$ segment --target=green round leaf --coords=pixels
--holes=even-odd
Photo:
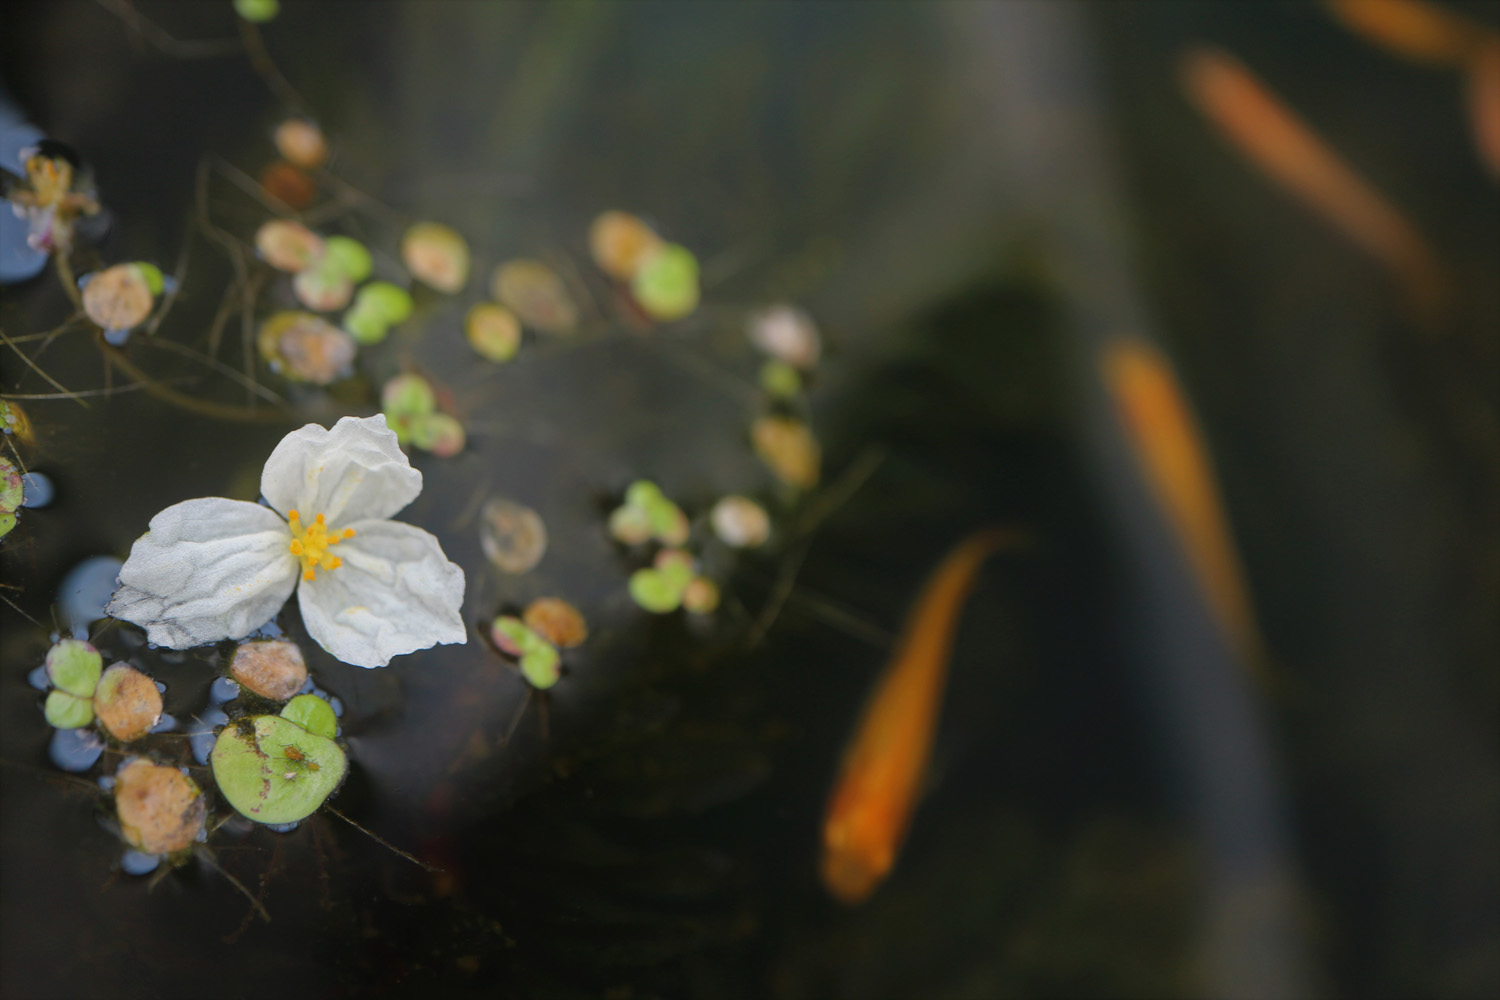
[[[356,294],[353,309],[360,312],[367,311],[384,319],[388,325],[400,324],[410,316],[413,306],[412,298],[406,290],[389,282],[375,281],[361,287]]]
[[[389,421],[393,418],[403,418],[408,419],[433,413],[436,407],[436,398],[431,386],[423,377],[413,374],[397,375],[386,383],[382,390],[382,408]]]
[[[345,315],[342,324],[345,330],[362,346],[369,346],[383,341],[388,333],[388,324],[382,316],[368,309],[351,308]]]
[[[792,365],[782,360],[769,360],[762,366],[759,378],[761,389],[774,398],[783,400],[793,398],[801,391],[802,385],[801,373]]]
[[[625,495],[625,505],[633,507],[637,507],[648,512],[653,505],[665,499],[656,483],[645,480],[639,480],[632,483],[627,489]]]
[[[150,263],[144,262],[138,262],[134,265],[154,297],[164,292],[165,284],[164,276],[158,267]]]
[[[90,643],[75,639],[65,639],[60,641],[49,650],[45,660],[48,677],[57,689],[81,698],[92,698],[102,672],[102,656]]]
[[[611,513],[608,523],[608,529],[611,536],[622,544],[629,545],[643,544],[652,537],[652,531],[650,517],[646,510],[641,507],[627,504],[618,508]]]
[[[451,457],[462,451],[466,438],[462,424],[449,414],[436,412],[419,415],[412,420],[411,431],[413,444],[440,457]]]
[[[12,512],[22,505],[24,497],[24,485],[21,473],[8,459],[0,457],[0,512]]]
[[[544,642],[524,653],[520,660],[520,667],[527,681],[537,688],[546,689],[556,684],[560,675],[560,656],[555,647]]]
[[[15,513],[4,511],[0,513],[0,538],[4,537],[16,526],[17,520]]]
[[[245,717],[225,726],[218,736],[210,760],[217,788],[234,809],[253,821],[271,825],[301,821],[320,807],[342,780],[347,770],[347,757],[337,743],[284,718],[272,716]]]
[[[631,597],[642,609],[659,614],[669,613],[677,608],[681,603],[682,586],[676,585],[662,573],[654,569],[643,568],[632,574],[628,583],[628,589]]]
[[[684,317],[695,309],[699,299],[698,264],[693,254],[684,247],[674,244],[666,244],[643,261],[632,282],[632,295],[647,313],[657,320],[672,320]]]
[[[302,694],[292,698],[282,710],[281,717],[297,724],[318,735],[331,738],[337,733],[337,718],[328,702],[320,697],[310,694]]]
[[[674,503],[664,497],[660,497],[646,508],[653,536],[665,545],[680,545],[686,542],[690,533],[690,523],[680,508]]]
[[[667,584],[675,589],[680,599],[681,591],[697,576],[691,555],[684,550],[666,549],[657,554],[655,568]]]
[[[52,726],[58,729],[74,729],[89,725],[95,719],[91,699],[78,697],[60,689],[55,689],[48,693],[44,707],[45,720]]]
[[[325,239],[325,253],[324,260],[354,283],[363,282],[372,272],[373,262],[370,252],[361,242],[345,236],[332,236]]]
[[[234,8],[237,14],[245,20],[254,23],[265,23],[274,19],[279,12],[279,0],[234,0]]]

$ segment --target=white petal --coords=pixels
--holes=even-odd
[[[436,538],[424,530],[399,522],[372,520],[354,523],[355,537],[339,543],[335,549],[343,564],[335,570],[318,570],[314,580],[301,583],[299,601],[307,632],[336,658],[363,667],[385,666],[394,656],[440,644],[467,642],[467,631],[460,612],[464,591],[463,569],[447,560]]]
[[[269,504],[284,515],[296,509],[304,522],[311,522],[317,513],[323,513],[330,528],[346,526],[361,519],[387,519],[415,499],[422,489],[422,473],[412,468],[381,413],[369,418],[343,417],[331,431],[312,423],[283,437],[265,464],[260,487]]]
[[[176,649],[245,636],[272,618],[289,597],[298,579],[298,561],[289,553],[290,535],[286,523],[271,510],[256,504],[222,498],[188,500],[164,509],[151,520],[148,532],[137,540],[119,574],[121,585],[105,610],[112,616],[144,626],[152,643]]]

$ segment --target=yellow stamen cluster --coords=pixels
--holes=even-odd
[[[313,524],[306,526],[302,524],[298,511],[292,509],[288,514],[289,525],[293,538],[289,547],[290,552],[300,559],[303,569],[302,575],[304,580],[315,580],[315,570],[319,568],[329,571],[341,566],[341,559],[327,551],[333,546],[356,535],[351,527],[330,536],[326,527],[324,514],[316,514]]]

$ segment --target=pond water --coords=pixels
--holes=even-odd
[[[73,270],[150,261],[181,283],[158,330],[132,334],[120,366],[82,323],[41,340],[73,311],[53,269],[4,289],[1,393],[26,408],[36,439],[14,449],[53,489],[0,544],[1,994],[21,996],[532,996],[679,997],[1487,995],[1500,985],[1500,776],[1493,707],[1500,695],[1495,454],[1500,196],[1474,157],[1457,82],[1369,47],[1318,10],[1129,5],[294,4],[250,35],[225,4],[71,0],[8,12],[0,68],[19,115],[82,154],[111,224],[74,251]],[[467,439],[451,458],[410,449],[425,486],[399,518],[432,532],[465,574],[466,644],[437,646],[365,671],[319,649],[291,603],[267,628],[300,643],[317,690],[336,702],[351,774],[326,807],[296,825],[250,824],[211,791],[211,735],[249,705],[222,677],[232,646],[152,649],[133,625],[87,625],[152,515],[190,497],[257,499],[265,457],[294,428],[379,412],[381,385],[403,371],[425,375]],[[291,383],[255,356],[254,326],[293,302],[290,280],[224,249],[278,213],[254,195],[276,125],[292,113],[316,118],[333,146],[317,228],[363,241],[379,278],[407,285],[400,236],[414,221],[444,222],[468,240],[471,276],[456,295],[414,285],[414,313],[328,387]],[[819,826],[841,754],[922,581],[956,540],[997,522],[1023,527],[1033,544],[982,571],[958,629],[937,743],[913,826],[890,879],[862,906],[835,904],[818,881]],[[1173,62],[1186,44],[1208,42],[1237,52],[1430,233],[1450,271],[1455,306],[1440,336],[1407,322],[1387,275],[1222,144],[1182,98]],[[1246,677],[1129,459],[1093,365],[1121,328],[1154,338],[1173,360],[1205,430],[1263,634],[1270,685]],[[206,847],[174,871],[122,843],[100,786],[127,754],[88,731],[50,731],[33,675],[53,641],[81,626],[103,653],[159,680],[175,727],[140,744],[210,788]],[[610,539],[609,512],[645,477],[696,519],[692,546],[725,595],[713,615],[646,614],[626,584],[647,557]],[[609,209],[635,212],[701,264],[701,301],[687,318],[654,324],[589,259],[589,223]],[[581,306],[572,336],[527,331],[514,360],[483,360],[463,334],[497,264],[519,258],[546,261]],[[587,617],[589,635],[547,691],[534,691],[487,639],[492,618],[561,596]],[[778,301],[806,309],[824,337],[822,358],[789,408],[768,400],[745,321]],[[778,483],[752,448],[751,422],[785,408],[807,421],[822,448],[821,483],[803,495]],[[485,556],[483,513],[498,499],[537,511],[547,548],[533,569],[507,574]],[[740,554],[709,539],[708,510],[725,494],[754,496],[771,512],[771,542]]]

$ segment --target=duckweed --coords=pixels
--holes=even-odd
[[[462,451],[466,442],[466,435],[461,423],[451,415],[439,412],[432,412],[419,417],[411,422],[411,441],[416,447],[430,452],[439,457],[452,457]]]
[[[0,538],[5,537],[15,526],[17,522],[15,511],[22,506],[24,499],[24,486],[21,473],[8,459],[0,456]]]
[[[203,831],[207,812],[205,798],[195,782],[178,769],[134,757],[116,772],[113,790],[116,810],[123,839],[132,847],[144,853],[155,855],[170,854],[189,848]]]
[[[720,592],[716,583],[707,577],[699,576],[691,580],[683,590],[681,601],[683,608],[693,614],[704,615],[712,613],[718,607],[720,600]]]
[[[46,655],[45,663],[47,676],[55,688],[79,698],[92,698],[102,674],[102,657],[96,648],[86,641],[75,639],[63,639],[53,646]]]
[[[467,282],[470,265],[470,255],[467,243],[457,231],[445,225],[432,222],[422,222],[409,227],[402,239],[401,252],[404,263],[413,276],[437,291],[450,294],[460,291]]]
[[[146,735],[160,722],[163,710],[162,695],[151,678],[125,663],[115,663],[104,671],[93,694],[93,711],[108,733],[120,742],[130,742]]]
[[[283,160],[275,160],[265,166],[258,175],[259,184],[268,194],[291,208],[299,211],[308,207],[315,201],[318,189],[316,181],[305,171]]]
[[[285,640],[256,640],[242,643],[236,648],[231,660],[229,671],[231,676],[238,684],[256,694],[273,701],[285,701],[292,698],[307,682],[308,672],[303,655],[295,643]]]
[[[646,480],[638,480],[627,488],[623,505],[611,514],[609,524],[610,535],[625,544],[639,544],[653,538],[665,545],[674,546],[684,544],[690,535],[691,525],[681,508],[665,496],[655,484]]]
[[[257,251],[266,263],[277,270],[293,273],[301,271],[322,258],[325,252],[324,240],[302,224],[291,220],[277,219],[264,223],[256,233],[255,244]]]
[[[487,501],[481,511],[479,528],[481,547],[489,561],[503,572],[510,574],[521,574],[529,571],[539,563],[546,551],[548,540],[545,524],[535,510],[503,497],[495,497]]]
[[[520,321],[512,311],[500,305],[485,302],[474,305],[466,315],[464,327],[466,338],[473,349],[485,359],[496,362],[508,361],[517,353],[521,339]]]
[[[263,323],[257,335],[257,342],[261,355],[272,367],[290,379],[326,386],[344,375],[351,366],[357,349],[352,337],[345,331],[310,313],[288,311],[275,314]]]
[[[537,260],[513,260],[500,265],[492,275],[491,290],[494,298],[514,312],[523,325],[545,333],[564,334],[571,333],[577,322],[579,312],[562,278],[549,266]]]
[[[348,762],[343,749],[330,737],[316,733],[287,718],[275,716],[243,717],[221,729],[210,756],[210,764],[221,795],[237,812],[255,822],[273,825],[298,822],[315,812],[337,788],[347,772]]]
[[[313,694],[301,694],[292,698],[280,713],[280,717],[297,724],[311,732],[322,737],[333,738],[337,732],[337,717],[331,705],[323,698]]]
[[[793,418],[781,416],[767,416],[757,420],[752,427],[752,438],[755,450],[762,460],[781,481],[798,489],[809,489],[817,484],[820,472],[821,455],[819,445],[805,424]]]
[[[763,365],[759,374],[759,383],[763,391],[774,399],[787,400],[794,398],[802,390],[802,377],[797,368],[787,362],[777,359],[772,359]]]
[[[346,236],[333,236],[326,239],[324,261],[338,273],[342,274],[355,284],[362,282],[369,277],[373,269],[373,260],[369,251],[361,242]]]
[[[307,170],[315,170],[325,163],[329,154],[329,147],[323,132],[314,122],[303,118],[289,118],[278,125],[273,134],[273,141],[280,155],[292,165]]]
[[[234,0],[234,8],[237,14],[245,20],[254,23],[266,23],[274,19],[279,14],[279,0]]]
[[[710,522],[716,536],[727,545],[736,548],[755,548],[765,543],[771,533],[769,516],[761,505],[744,496],[732,495],[723,498],[716,503],[710,514]]]
[[[518,658],[520,669],[529,683],[542,690],[554,686],[560,677],[560,654],[548,639],[514,616],[498,616],[491,625],[491,636],[497,647],[507,655]]]
[[[560,649],[572,648],[582,644],[588,636],[587,624],[577,608],[564,600],[554,597],[541,597],[530,603],[522,614],[525,625]]]
[[[589,230],[589,248],[595,263],[608,275],[623,282],[630,282],[640,268],[642,261],[658,250],[662,242],[660,238],[644,221],[633,215],[619,211],[606,211],[595,219]]]
[[[695,256],[686,248],[676,244],[663,244],[641,261],[631,283],[632,296],[647,314],[658,321],[669,321],[682,318],[693,312],[699,302],[699,267]]]
[[[81,288],[84,310],[89,319],[105,330],[131,330],[146,320],[154,306],[155,296],[163,289],[164,281],[161,271],[152,265],[141,263],[128,263],[113,266],[89,277]]]
[[[60,689],[55,689],[49,692],[44,703],[44,715],[49,725],[59,730],[76,729],[89,725],[94,719],[93,703],[91,697],[80,697]]]
[[[773,306],[751,315],[747,324],[747,333],[750,340],[757,348],[772,358],[804,371],[810,370],[816,366],[821,354],[821,339],[817,326],[806,312],[794,306],[782,304]]]
[[[293,280],[294,293],[301,304],[316,312],[328,312],[344,308],[353,297],[354,283],[339,262],[327,254],[322,258],[296,273]]]

